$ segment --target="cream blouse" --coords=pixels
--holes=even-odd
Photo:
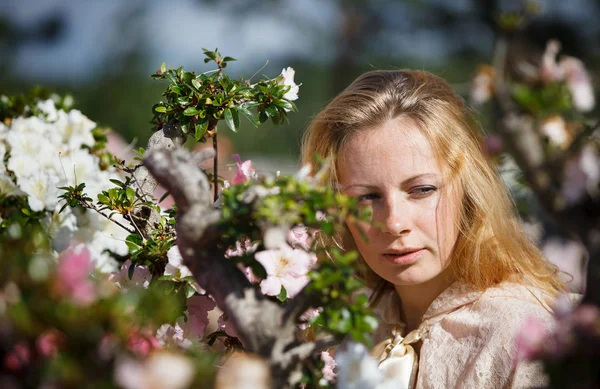
[[[532,316],[540,320],[549,331],[555,322],[547,304],[540,303],[542,294],[533,288],[510,282],[505,282],[496,287],[481,291],[463,283],[455,282],[434,300],[423,317],[428,329],[422,338],[415,389],[485,388],[489,389],[512,388],[527,388],[544,386],[546,378],[539,364],[526,361],[517,364],[515,337],[526,317]],[[376,342],[386,339],[400,322],[399,296],[393,289],[383,297],[377,308],[382,320],[375,337]]]

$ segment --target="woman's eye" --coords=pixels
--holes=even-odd
[[[437,190],[437,188],[432,186],[421,186],[423,187],[418,187],[411,190],[410,194],[418,198],[422,197],[426,197]]]
[[[379,195],[374,193],[367,193],[369,194],[365,194],[357,196],[357,198],[358,202],[362,202],[375,200],[379,198]]]

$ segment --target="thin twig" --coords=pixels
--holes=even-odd
[[[253,78],[260,72],[268,65],[269,61],[267,60],[265,64],[254,73],[247,81],[250,82],[252,79]]]
[[[144,242],[146,242],[147,239],[146,238],[135,222],[134,217],[131,212],[132,211],[129,211],[127,216],[128,216],[130,221],[134,227],[140,235]]]
[[[85,208],[90,209],[95,211],[99,214],[112,222],[116,224],[125,230],[130,234],[134,234],[136,232],[135,230],[131,230],[123,225],[119,222],[110,218],[110,217],[101,212],[95,205],[91,204],[83,203],[84,204],[80,204]]]
[[[215,153],[213,161],[213,175],[214,195],[214,202],[216,202],[218,198],[218,159],[217,138],[217,134],[216,129],[215,127],[215,132],[213,138],[213,147],[215,151]]]

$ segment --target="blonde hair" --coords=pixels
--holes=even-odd
[[[305,134],[302,151],[303,163],[311,163],[314,154],[337,159],[346,143],[356,134],[402,116],[414,120],[430,142],[446,177],[462,193],[462,207],[459,219],[459,234],[453,250],[450,265],[456,279],[483,290],[509,279],[539,288],[551,296],[563,291],[564,286],[558,276],[558,268],[545,259],[523,229],[506,188],[496,172],[482,153],[477,125],[473,121],[462,99],[456,95],[444,80],[425,71],[394,70],[390,71],[373,71],[363,74],[336,97],[315,117]],[[362,277],[374,292],[375,300],[391,285],[366,266],[363,266]],[[338,232],[332,242],[347,250],[355,248],[347,228]],[[338,183],[338,167],[336,162],[330,167],[326,179],[331,188],[336,188]]]

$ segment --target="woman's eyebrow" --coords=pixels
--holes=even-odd
[[[378,187],[377,186],[360,183],[355,183],[357,184],[353,184],[345,186],[340,184],[337,185],[337,189],[340,191],[348,190],[348,189],[356,187],[370,189],[375,189]]]
[[[402,181],[401,185],[403,186],[407,186],[412,184],[416,181],[420,180],[421,179],[426,179],[437,178],[438,176],[437,174],[433,173],[422,173],[424,174],[419,174],[411,177],[403,181]]]
[[[436,178],[439,176],[435,173],[423,173],[408,178],[401,182],[401,186],[408,186],[421,179],[427,179]],[[379,187],[375,185],[371,185],[364,183],[356,183],[349,185],[345,186],[340,184],[337,185],[337,189],[340,191],[347,190],[351,188],[356,188],[354,187],[369,189],[376,189]]]

